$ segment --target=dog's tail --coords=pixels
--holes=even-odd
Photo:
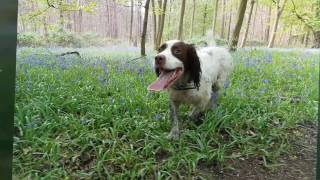
[[[206,34],[206,38],[207,46],[216,46],[216,42],[214,38],[213,31],[214,30],[211,29],[207,30]]]

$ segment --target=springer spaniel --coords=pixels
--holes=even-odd
[[[158,91],[167,90],[170,98],[170,113],[172,128],[168,137],[177,140],[179,137],[179,126],[177,113],[178,109],[181,104],[187,104],[192,106],[192,110],[189,116],[197,122],[200,122],[205,110],[212,106],[216,105],[216,99],[218,94],[218,90],[224,87],[224,83],[226,82],[233,68],[232,57],[226,49],[217,47],[207,47],[197,50],[192,44],[188,44],[178,40],[170,40],[160,46],[158,54],[155,57],[154,66],[156,75],[158,77],[156,81],[149,85],[148,90],[153,91]]]

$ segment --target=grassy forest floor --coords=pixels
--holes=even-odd
[[[318,104],[319,68],[319,51],[289,51],[257,49],[246,49],[233,53],[235,66],[230,85],[227,84],[219,99],[219,106],[213,111],[207,111],[203,125],[197,126],[186,120],[188,107],[183,106],[180,112],[182,133],[179,142],[165,139],[170,127],[166,93],[149,93],[146,88],[156,78],[152,70],[152,55],[144,59],[129,60],[139,56],[136,48],[97,48],[77,49],[82,57],[74,55],[56,56],[61,53],[75,49],[18,48],[17,67],[14,149],[14,173],[16,177],[35,179],[59,179],[68,177],[70,179],[91,179],[95,178],[122,179],[135,178],[156,179],[175,178],[220,179],[313,179],[315,175],[316,137]]]

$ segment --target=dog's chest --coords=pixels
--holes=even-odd
[[[171,100],[176,101],[181,103],[190,104],[197,104],[201,99],[200,94],[195,92],[198,92],[195,90],[171,90],[173,91],[169,91],[169,95]]]

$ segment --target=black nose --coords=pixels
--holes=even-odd
[[[165,56],[163,55],[158,55],[155,57],[155,61],[157,65],[163,65],[165,61]]]

